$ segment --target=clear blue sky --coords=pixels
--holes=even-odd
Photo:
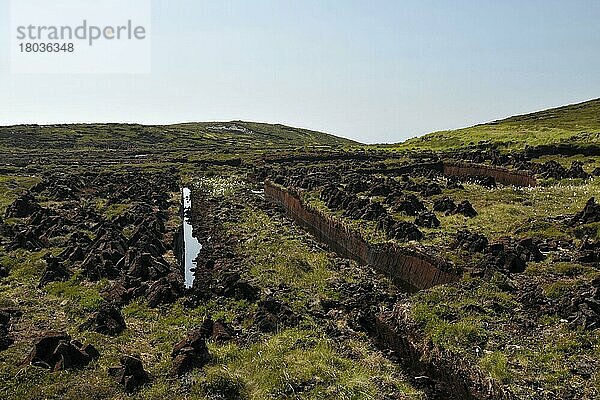
[[[153,2],[152,48],[153,60],[151,75],[11,75],[8,52],[9,40],[7,29],[0,29],[0,123],[117,122],[163,123],[238,119],[282,123],[325,131],[365,142],[392,142],[436,130],[461,127],[510,115],[600,97],[600,0],[459,1],[251,0],[241,1],[157,0]],[[0,28],[8,25],[8,0],[0,0]]]

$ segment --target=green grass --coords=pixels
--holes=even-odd
[[[276,150],[291,150],[304,147],[324,149],[339,148],[358,144],[353,141],[320,132],[280,125],[236,121],[227,123],[217,122],[205,122],[158,126],[123,124],[84,124],[40,126],[21,126],[0,127],[0,147],[22,152],[29,152],[33,150],[42,150],[48,153],[66,149],[74,153],[92,150],[105,152],[125,151],[137,151],[151,156],[159,152],[167,151],[172,154],[182,150],[195,152],[200,148],[208,153],[214,153],[206,159],[225,159],[243,155],[249,150],[263,151],[267,149]],[[87,157],[97,155],[88,152]]]
[[[98,292],[105,286],[107,282],[98,285],[86,284],[82,282],[78,275],[73,275],[70,280],[63,282],[53,282],[46,285],[45,289],[47,293],[70,302],[74,307],[73,312],[83,315],[87,312],[96,310],[103,301],[103,299]]]
[[[408,302],[412,319],[418,323],[424,334],[424,340],[438,348],[466,360],[515,392],[520,399],[534,396],[538,386],[540,393],[554,393],[556,398],[567,396],[569,387],[576,387],[589,398],[596,398],[600,390],[598,383],[600,376],[594,372],[587,382],[572,371],[572,365],[582,359],[594,365],[600,359],[599,330],[588,332],[570,328],[556,313],[534,312],[521,304],[518,294],[528,288],[538,286],[547,302],[565,301],[598,275],[597,268],[571,262],[553,262],[551,257],[542,262],[529,264],[524,274],[507,277],[496,275],[492,280],[474,279],[467,274],[461,282],[437,287],[417,293]],[[544,239],[574,239],[575,247],[583,237],[598,238],[600,224],[596,223],[573,227],[565,226],[568,217],[582,210],[588,199],[600,193],[600,178],[586,180],[568,179],[557,181],[544,181],[542,186],[531,188],[520,188],[504,186],[488,189],[472,184],[465,184],[463,189],[445,190],[443,195],[449,195],[457,202],[468,199],[480,214],[474,218],[436,213],[442,224],[439,229],[421,228],[425,235],[424,244],[436,246],[441,253],[459,266],[476,265],[483,258],[453,251],[448,247],[459,230],[466,229],[485,234],[492,242],[508,236],[518,238],[532,237]],[[302,191],[303,199],[318,210],[343,219],[345,223],[374,243],[383,240],[371,221],[353,220],[341,217],[342,211],[329,210],[316,192]],[[586,170],[597,164],[597,157],[587,157]],[[413,221],[414,217],[393,213],[397,220]],[[428,208],[432,208],[435,197],[423,199]],[[567,165],[576,159],[568,158]],[[521,292],[515,290],[517,283]]]
[[[307,235],[278,215],[269,215],[249,202],[234,221],[225,224],[225,231],[241,239],[237,251],[241,255],[246,271],[246,277],[259,286],[275,290],[283,283],[287,289],[277,296],[287,302],[297,313],[305,316],[298,326],[285,329],[273,335],[261,335],[258,342],[246,347],[233,344],[210,347],[216,356],[214,364],[205,369],[206,375],[193,389],[193,393],[206,396],[226,387],[250,399],[376,399],[383,392],[393,393],[403,398],[419,398],[420,394],[407,385],[398,367],[382,356],[362,334],[351,339],[333,340],[325,335],[319,322],[312,319],[306,312],[320,298],[338,296],[327,284],[332,279],[355,280],[359,277],[349,272],[336,271],[327,252],[312,247],[307,240]],[[240,196],[243,191],[238,180],[215,179],[203,179],[201,185],[205,193],[224,201]]]
[[[411,312],[414,319],[420,324],[428,339],[438,348],[451,351],[459,357],[465,358],[501,383],[506,385],[520,398],[528,398],[535,395],[537,388],[544,393],[552,393],[560,399],[569,387],[575,387],[588,394],[582,398],[595,398],[600,392],[600,378],[596,369],[592,368],[590,380],[575,374],[570,367],[584,361],[590,365],[596,365],[600,354],[600,333],[598,329],[590,331],[569,328],[558,316],[551,314],[523,314],[522,306],[510,293],[503,290],[505,283],[497,277],[489,281],[466,279],[456,285],[436,287],[418,294],[411,299]],[[542,281],[549,282],[543,293],[550,299],[570,296],[574,287],[578,284],[575,280],[561,280],[557,282],[543,270],[538,267],[529,274],[530,285]],[[534,327],[522,330],[523,318]],[[598,275],[594,273],[587,281]]]
[[[456,285],[439,286],[416,294],[411,300],[413,305],[411,313],[415,321],[423,326],[424,331],[432,340],[435,345],[459,353],[468,355],[473,352],[475,346],[483,347],[490,338],[489,333],[485,326],[491,322],[497,323],[510,317],[511,310],[518,305],[513,297],[501,289],[503,278],[498,276],[491,281],[483,281],[479,279],[467,279]]]
[[[499,186],[490,190],[479,185],[464,183],[464,189],[445,190],[442,195],[423,199],[428,209],[432,210],[434,200],[439,197],[448,196],[459,202],[467,199],[479,214],[472,219],[459,214],[447,215],[439,212],[435,213],[441,223],[440,227],[435,229],[419,228],[425,235],[422,243],[428,245],[445,246],[452,241],[459,230],[468,229],[485,235],[493,241],[505,236],[551,238],[562,239],[574,236],[581,239],[585,234],[591,238],[600,237],[600,223],[567,229],[559,222],[551,221],[549,217],[574,214],[582,210],[589,198],[600,193],[600,178],[594,178],[578,184],[569,179],[556,182],[549,185],[530,188],[521,188],[509,186]],[[388,241],[384,233],[376,228],[376,222],[346,218],[342,216],[343,210],[330,210],[320,198],[317,191],[303,191],[302,195],[305,202],[320,211],[338,218],[355,231],[360,233],[372,243],[379,243]],[[415,217],[408,216],[402,213],[393,213],[388,206],[388,211],[399,221],[414,222]]]
[[[487,371],[490,375],[492,377],[498,381],[504,383],[510,383],[514,376],[514,372],[509,368],[507,356],[498,351],[495,351],[485,355],[480,361],[479,364],[483,370]]]
[[[246,209],[242,214],[241,223],[230,227],[231,231],[246,235],[250,238],[242,243],[241,248],[242,253],[246,256],[245,261],[251,276],[263,287],[276,287],[282,283],[294,289],[294,301],[299,303],[298,307],[304,307],[317,296],[325,293],[328,279],[332,277],[331,262],[326,252],[313,251],[304,243],[301,231],[292,231],[273,220],[262,211],[254,209]]]
[[[407,384],[399,368],[375,349],[363,335],[337,342],[326,336],[322,327],[310,317],[303,320],[300,325],[271,334],[253,334],[251,340],[226,344],[208,343],[213,359],[207,366],[183,379],[173,378],[169,373],[172,363],[170,355],[173,345],[210,316],[214,319],[222,318],[231,324],[235,319],[244,332],[250,329],[256,305],[232,299],[216,299],[191,310],[183,306],[183,299],[172,305],[151,309],[143,299],[134,300],[122,309],[128,329],[113,338],[89,331],[79,332],[78,328],[101,303],[99,294],[108,281],[88,282],[80,278],[76,267],[74,276],[66,282],[54,282],[41,289],[36,288],[44,267],[43,257],[48,251],[57,254],[61,247],[34,253],[20,250],[0,255],[0,261],[12,268],[10,276],[0,282],[0,305],[23,309],[23,316],[13,328],[16,343],[0,355],[0,398],[9,400],[16,399],[82,398],[97,399],[175,399],[196,398],[200,399],[235,398],[258,400],[287,398],[294,399],[379,399],[381,393],[393,393],[397,398],[416,399],[423,396]],[[264,287],[274,287],[286,282],[290,287],[289,302],[295,310],[301,311],[321,296],[332,295],[327,288],[327,281],[334,273],[327,253],[313,249],[299,231],[279,218],[271,217],[253,207],[248,207],[239,214],[240,221],[225,227],[243,238],[239,249],[253,281]],[[36,337],[50,330],[66,331],[74,338],[97,347],[101,354],[100,359],[82,369],[54,373],[34,367],[17,365],[24,358]],[[152,375],[152,381],[132,396],[127,396],[108,374],[108,367],[117,364],[121,354],[139,354],[147,371]],[[202,182],[207,193],[221,199],[236,199],[249,188],[237,177],[233,176],[226,179],[210,179]],[[107,209],[101,201],[98,205],[102,212],[120,212],[120,205]],[[171,210],[176,219],[176,207]]]
[[[128,211],[131,206],[130,204],[112,204],[108,206],[107,206],[102,210],[104,215],[106,219],[110,220],[114,218],[118,217],[124,214]]]
[[[479,215],[473,218],[467,218],[459,214],[446,216],[442,213],[436,213],[441,223],[440,229],[424,229],[425,237],[424,243],[429,244],[443,245],[453,238],[457,230],[468,229],[487,235],[490,239],[496,239],[503,236],[514,236],[521,237],[534,236],[542,238],[566,238],[574,234],[577,229],[565,229],[562,224],[548,220],[548,217],[574,214],[582,210],[589,198],[600,191],[600,178],[594,178],[580,185],[575,185],[569,180],[561,181],[549,186],[530,188],[520,188],[505,186],[489,189],[470,184],[465,184],[463,189],[446,190],[442,196],[450,196],[457,202],[464,200],[469,200]],[[434,197],[426,202],[430,209],[435,197]]]
[[[215,365],[206,369],[206,377],[198,383],[196,390],[202,394],[218,393],[225,387],[232,388],[250,399],[376,399],[382,389],[392,388],[395,393],[404,393],[403,398],[418,398],[417,393],[402,381],[391,364],[377,353],[367,354],[355,361],[341,355],[336,345],[329,339],[313,329],[307,330],[293,328],[278,333],[263,342],[242,348],[234,344],[211,348],[215,354]]]
[[[599,146],[600,139],[600,98],[586,102],[509,118],[458,130],[434,132],[427,135],[409,140],[392,148],[407,150],[446,150],[463,148],[484,143],[491,143],[505,149],[522,149],[526,146],[537,146],[563,143],[580,147]]]
[[[51,252],[55,253],[60,251],[60,249],[49,249],[34,253],[21,249],[10,252],[4,252],[0,253],[0,262],[10,269],[10,276],[8,276],[21,284],[36,286],[42,275],[45,264],[43,258],[47,253]]]
[[[39,182],[39,178],[27,176],[12,176],[0,175],[0,217],[3,218],[7,208],[19,195],[22,192],[29,189]]]

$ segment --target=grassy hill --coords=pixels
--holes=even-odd
[[[563,144],[569,144],[583,147],[600,145],[600,98],[590,101],[508,118],[457,130],[439,131],[392,146],[407,149],[421,149],[444,150],[460,148],[487,143],[491,143],[505,149],[521,149],[527,146],[533,146]]]
[[[0,127],[0,151],[22,153],[38,150],[43,151],[86,150],[90,151],[113,150],[140,152],[187,150],[226,153],[253,152],[317,149],[337,149],[361,145],[354,141],[321,132],[275,124],[233,121],[229,122],[205,122],[168,125],[110,124],[22,125]],[[372,149],[415,150],[450,150],[489,144],[508,150],[519,150],[529,146],[536,146],[566,144],[580,147],[600,146],[600,98],[585,102],[518,116],[461,129],[435,132],[397,144],[367,146]]]
[[[279,149],[302,147],[338,147],[356,144],[356,142],[320,132],[274,124],[256,123],[236,121],[232,122],[213,122],[191,123],[162,126],[153,126],[126,124],[84,124],[62,125],[24,125],[0,127],[0,148],[15,150],[37,150],[84,149],[99,150],[103,149],[144,151],[149,150],[172,150],[189,149],[208,150],[217,149],[221,151],[233,150]]]

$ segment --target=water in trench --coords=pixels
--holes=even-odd
[[[184,254],[185,280],[186,289],[192,286],[194,279],[194,269],[196,266],[195,260],[202,248],[201,244],[198,241],[193,235],[193,229],[189,215],[191,213],[192,206],[191,189],[185,186],[182,190],[184,213],[183,223],[184,243]]]

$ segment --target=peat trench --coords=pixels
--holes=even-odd
[[[185,186],[182,190],[182,203],[183,207],[182,224],[182,231],[183,239],[182,243],[183,247],[179,253],[179,259],[184,271],[185,283],[185,287],[188,288],[192,287],[194,280],[194,273],[196,265],[196,259],[202,248],[202,246],[194,235],[193,228],[191,221],[190,214],[192,211],[192,200],[191,189]]]
[[[437,285],[457,281],[460,277],[450,271],[449,264],[445,261],[416,248],[410,248],[391,245],[370,245],[362,236],[346,227],[341,221],[326,215],[303,202],[295,191],[265,181],[265,193],[267,200],[282,206],[293,221],[304,228],[316,238],[342,257],[352,259],[363,265],[369,265],[392,279],[397,286],[408,291],[422,290]],[[427,342],[418,328],[407,316],[407,310],[397,307],[393,311],[380,313],[374,317],[374,325],[369,332],[379,345],[392,350],[399,356],[400,362],[416,376],[424,372],[435,388],[436,394],[435,398],[462,399],[514,399],[513,395],[507,392],[494,381],[474,367],[449,353],[441,351]]]
[[[366,239],[349,229],[340,221],[324,214],[303,202],[293,190],[281,188],[267,181],[265,185],[265,193],[267,197],[280,203],[292,217],[296,221],[306,228],[320,241],[326,244],[337,253],[343,257],[352,259],[362,264],[368,264],[387,275],[399,285],[415,291],[458,280],[459,276],[450,271],[450,265],[444,260],[417,248],[402,247],[391,244],[375,245],[369,244]]]

